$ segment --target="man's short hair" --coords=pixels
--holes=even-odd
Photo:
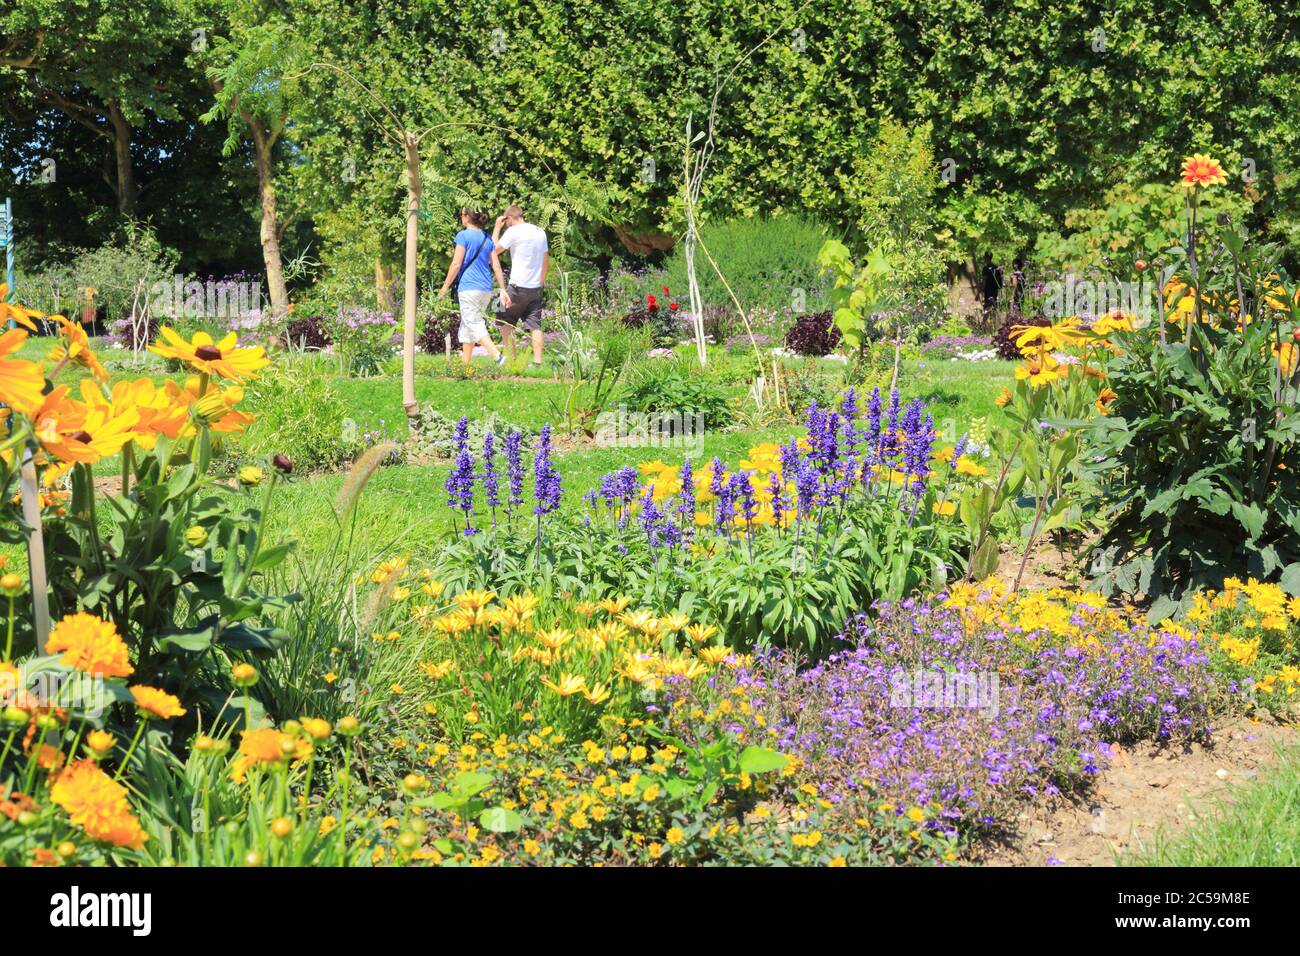
[[[506,208],[504,214],[506,217],[524,219],[524,211],[521,206],[512,204]]]

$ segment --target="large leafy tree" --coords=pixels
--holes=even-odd
[[[187,95],[186,60],[195,45],[202,45],[206,18],[204,0],[142,0],[126,4],[99,0],[13,0],[0,11],[0,99],[10,99],[33,110],[56,109],[94,133],[103,142],[112,160],[112,185],[118,211],[131,217],[137,210],[139,192],[132,146],[136,131],[150,115],[166,119],[180,118]]]

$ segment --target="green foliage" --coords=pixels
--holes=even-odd
[[[247,385],[248,409],[256,418],[239,440],[241,451],[252,456],[287,455],[299,473],[337,466],[360,451],[361,429],[330,379],[322,374],[318,363],[281,361],[265,371],[262,377]]]
[[[1158,619],[1195,588],[1221,586],[1225,576],[1278,578],[1294,593],[1300,588],[1300,483],[1300,411],[1296,410],[1300,376],[1293,330],[1300,326],[1300,291],[1278,266],[1281,250],[1273,244],[1250,248],[1233,225],[1196,233],[1202,249],[1174,250],[1179,289],[1172,298],[1192,301],[1191,311],[1163,313],[1157,325],[1115,336],[1120,351],[1108,368],[1109,385],[1117,394],[1112,415],[1098,423],[1098,442],[1114,468],[1112,495],[1115,519],[1094,561],[1107,591],[1140,592],[1157,599],[1151,613]],[[1240,320],[1235,303],[1250,303],[1251,321]]]
[[[1186,236],[1186,190],[1177,185],[1148,183],[1137,186],[1121,184],[1106,191],[1098,205],[1072,210],[1065,215],[1066,232],[1039,235],[1035,257],[1039,262],[1079,273],[1098,271],[1107,275],[1130,279],[1139,275],[1135,265],[1139,260],[1154,268],[1170,247],[1184,243]],[[1207,221],[1225,213],[1240,222],[1250,207],[1239,195],[1226,189],[1204,194],[1202,213]]]
[[[757,307],[780,309],[793,307],[814,308],[822,286],[816,264],[817,254],[827,236],[827,229],[809,218],[793,215],[773,215],[705,224],[701,230],[701,243],[717,264],[731,289],[746,309]],[[664,285],[684,301],[688,286],[683,244],[679,243],[667,261],[662,274],[654,273],[648,279],[644,291],[659,295]],[[721,280],[700,250],[696,264],[703,304],[733,309],[734,305]],[[802,306],[795,300],[801,293],[803,298]]]
[[[166,319],[151,312],[155,284],[162,283],[170,296],[179,258],[178,252],[162,247],[152,228],[127,220],[114,237],[95,249],[75,251],[68,262],[25,277],[21,284],[24,302],[45,312],[57,312],[79,319],[83,289],[95,289],[94,304],[105,309],[105,318],[111,322],[150,310],[152,319]]]
[[[853,351],[859,349],[867,335],[875,329],[874,316],[897,304],[898,289],[891,283],[897,259],[888,240],[872,248],[865,263],[860,267],[854,263],[846,246],[834,239],[823,244],[818,256],[818,264],[832,275],[833,281],[830,293],[834,321],[849,348]]]
[[[715,428],[726,424],[729,419],[729,394],[725,387],[706,374],[702,374],[690,358],[651,359],[633,367],[630,375],[630,382],[621,397],[629,409],[636,412],[653,412],[671,414],[702,415],[704,427]]]
[[[929,124],[910,129],[889,117],[883,119],[869,153],[854,160],[854,175],[846,184],[849,199],[859,210],[856,232],[868,247],[888,243],[898,254],[891,282],[898,290],[897,300],[921,323],[935,322],[944,311],[947,299],[944,251],[936,237],[937,217],[936,197],[940,186],[939,169],[935,161]]]

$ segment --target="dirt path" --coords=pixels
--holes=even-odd
[[[1158,830],[1175,835],[1196,822],[1196,810],[1210,811],[1220,797],[1268,772],[1279,744],[1300,744],[1298,728],[1270,721],[1236,718],[1215,728],[1211,747],[1194,744],[1184,750],[1166,750],[1149,743],[1117,749],[1114,758],[1089,792],[1073,799],[1042,799],[1019,816],[1018,830],[1005,845],[990,847],[980,861],[990,865],[1036,866],[1050,864],[1093,866],[1113,866],[1118,856],[1149,848]]]

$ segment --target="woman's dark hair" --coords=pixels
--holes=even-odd
[[[467,217],[471,223],[480,228],[485,227],[489,220],[487,214],[475,208],[467,207],[461,209],[461,215]]]

